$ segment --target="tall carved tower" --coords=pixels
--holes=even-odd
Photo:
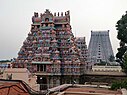
[[[101,61],[108,62],[109,62],[110,57],[113,56],[114,56],[110,40],[109,35],[109,30],[107,31],[91,31],[91,37],[90,42],[88,48],[88,50],[90,54],[90,60],[94,63],[100,63]]]
[[[75,40],[73,34],[71,30],[70,19],[70,14],[68,10],[64,15],[62,12],[60,16],[59,11],[57,15],[56,16],[56,12],[54,15],[48,10],[47,10],[42,14],[38,15],[38,13],[34,13],[34,15],[32,18],[31,30],[26,39],[23,43],[23,45],[20,50],[18,54],[18,56],[16,60],[13,64],[13,67],[24,67],[29,69],[32,73],[36,74],[37,78],[37,84],[41,85],[40,86],[40,90],[42,89],[46,89],[52,87],[65,83],[70,83],[74,80],[73,79],[78,82],[79,82],[79,77],[82,73],[83,71],[83,67],[84,63],[81,62],[79,58],[79,52],[76,46]]]

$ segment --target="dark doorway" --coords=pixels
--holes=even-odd
[[[46,77],[38,76],[37,77],[37,84],[40,84],[40,90],[47,90],[47,84],[48,86],[47,82],[47,78]]]

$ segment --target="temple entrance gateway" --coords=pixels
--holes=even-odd
[[[47,8],[46,11],[44,13],[40,13],[40,17],[36,11],[32,17],[31,31],[29,32],[28,36],[24,42],[23,41],[23,45],[20,50],[17,58],[13,63],[13,67],[24,67],[28,68],[28,66],[25,66],[25,64],[29,63],[29,68],[30,72],[36,75],[37,77],[37,83],[40,87],[40,90],[44,90],[57,86],[61,84],[70,83],[72,82],[72,77],[67,77],[70,76],[75,76],[79,77],[82,74],[84,74],[80,71],[84,71],[85,68],[81,68],[85,66],[85,61],[84,63],[81,59],[80,61],[80,51],[75,43],[75,39],[71,29],[70,20],[70,13],[69,11],[65,12],[65,14],[64,16],[62,11],[61,15],[59,15],[59,11],[57,16],[52,14]]]

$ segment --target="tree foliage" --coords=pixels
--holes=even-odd
[[[123,57],[124,62],[123,67],[123,68],[127,73],[127,52],[126,52]]]
[[[114,57],[113,55],[110,55],[109,60],[111,62],[113,62],[115,58]]]
[[[116,90],[122,88],[126,88],[127,90],[127,79],[126,79],[122,81],[119,81],[112,83],[111,88],[112,90]]]
[[[126,14],[122,16],[122,18],[117,22],[116,27],[116,28],[118,32],[117,37],[120,41],[120,47],[118,49],[118,53],[116,54],[117,62],[119,62],[120,63],[122,68],[127,72],[127,11]]]

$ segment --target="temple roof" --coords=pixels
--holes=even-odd
[[[44,92],[39,92],[34,90],[30,87],[28,87],[30,86],[23,81],[19,80],[6,80],[0,79],[0,94],[3,95],[44,95]]]

